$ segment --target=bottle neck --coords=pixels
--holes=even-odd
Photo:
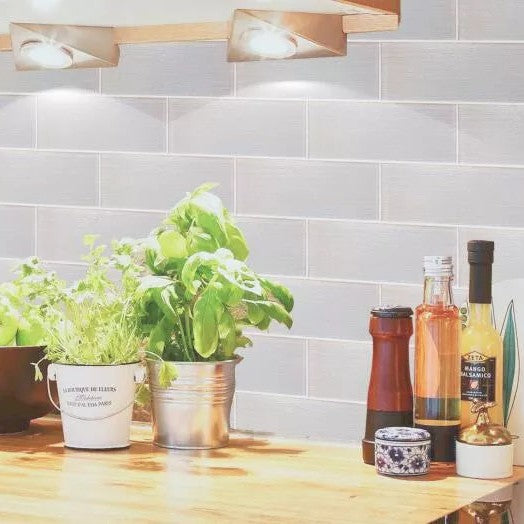
[[[442,277],[426,276],[424,280],[424,304],[431,305],[436,305],[449,306],[453,304],[452,283],[451,277]]]
[[[469,303],[469,325],[492,325],[492,310],[491,303],[485,304],[487,303]]]

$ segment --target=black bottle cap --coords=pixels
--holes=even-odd
[[[492,303],[492,266],[494,259],[494,242],[490,241],[476,240],[468,242],[468,261],[470,265],[469,303],[486,304]]]
[[[494,260],[494,248],[495,246],[493,241],[473,240],[468,242],[467,246],[468,250],[468,262],[475,264],[492,264]]]
[[[413,311],[410,307],[396,306],[380,306],[372,309],[371,314],[373,317],[382,318],[390,318],[394,319],[399,318],[409,318],[413,315]]]

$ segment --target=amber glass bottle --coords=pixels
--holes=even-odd
[[[451,257],[425,257],[424,264],[425,277],[424,288],[424,302],[416,309],[415,390],[415,426],[428,430],[432,437],[432,461],[450,462],[455,460],[455,439],[458,435],[460,427],[460,336],[461,326],[458,308],[453,303],[452,290],[453,266]]]

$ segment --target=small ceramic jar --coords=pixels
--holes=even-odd
[[[428,474],[430,466],[430,458],[431,438],[429,432],[423,429],[403,427],[391,427],[378,430],[375,434],[375,462],[377,471],[379,474],[391,476],[415,476]]]

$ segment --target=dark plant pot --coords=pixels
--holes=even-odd
[[[44,356],[44,347],[0,347],[0,434],[21,432],[28,429],[32,419],[41,417],[51,412],[53,408],[48,398],[46,383],[48,361],[44,360],[40,363],[40,368],[44,376],[44,380],[39,382],[35,381],[35,369],[31,364],[40,361]]]

